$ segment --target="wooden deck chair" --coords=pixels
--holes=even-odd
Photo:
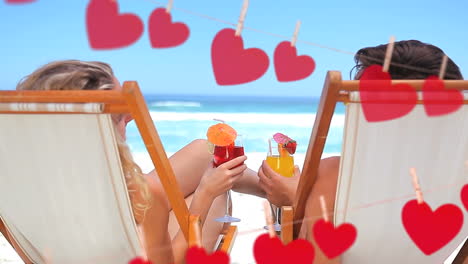
[[[283,218],[284,230],[287,234],[283,240],[289,241],[298,235],[304,215],[305,203],[317,177],[318,169],[333,114],[337,103],[342,102],[346,104],[346,114],[342,152],[334,213],[335,226],[345,222],[352,223],[357,228],[358,236],[353,246],[342,255],[342,263],[442,263],[464,240],[468,233],[468,219],[460,198],[461,187],[467,182],[467,174],[464,164],[468,157],[468,81],[444,81],[446,89],[457,89],[464,92],[464,104],[458,111],[438,117],[428,117],[425,113],[421,95],[423,80],[392,80],[393,84],[402,82],[411,84],[418,92],[418,102],[415,108],[406,116],[389,121],[368,123],[363,114],[359,97],[359,81],[342,81],[340,72],[330,71],[327,75],[309,144],[293,208],[293,217]],[[438,251],[428,256],[424,255],[410,239],[401,222],[401,211],[407,200],[416,199],[408,170],[411,166],[417,168],[421,186],[425,200],[433,210],[446,203],[456,204],[464,213],[464,225],[456,237],[448,244]],[[288,229],[292,222],[294,226],[293,230]],[[462,248],[461,252],[468,253]]]
[[[7,229],[0,227],[9,242],[15,245],[25,263],[126,263],[133,258],[144,254],[131,206],[122,170],[111,117],[111,113],[131,113],[140,132],[172,207],[182,232],[190,245],[194,244],[193,222],[198,223],[198,218],[190,214],[142,95],[136,82],[125,82],[121,91],[0,91],[0,216]],[[225,242],[219,249],[228,251],[236,229],[232,226]]]

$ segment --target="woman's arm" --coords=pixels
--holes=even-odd
[[[209,211],[215,198],[231,189],[235,181],[240,177],[246,169],[246,165],[237,166],[242,163],[247,159],[244,155],[223,164],[216,168],[209,167],[203,176],[199,186],[195,192],[189,210],[191,214],[200,216],[201,226],[203,227]],[[179,231],[173,240],[173,246],[175,263],[184,263],[185,255],[188,246],[183,234]]]
[[[174,258],[171,244],[171,240],[167,229],[169,218],[169,209],[164,191],[153,181],[148,181],[148,182],[152,196],[150,207],[144,211],[135,213],[137,223],[139,223],[142,231],[144,247],[148,258],[152,263],[174,263]],[[131,202],[139,202],[138,198]]]

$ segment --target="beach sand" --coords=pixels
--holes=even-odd
[[[238,230],[238,234],[234,243],[231,254],[231,263],[246,264],[255,263],[253,255],[253,245],[256,238],[261,234],[267,232],[262,228],[265,224],[263,209],[263,203],[264,199],[249,195],[240,193],[232,192],[233,206],[233,216],[240,218],[242,222],[236,223]],[[16,264],[23,263],[17,254],[10,246],[3,236],[0,235],[0,263]],[[250,169],[257,171],[262,161],[265,157],[265,153],[247,153],[248,159],[246,163]],[[136,161],[141,167],[144,172],[149,172],[153,167],[148,155],[146,154],[138,153],[134,156]],[[302,167],[304,155],[295,155],[295,163]]]

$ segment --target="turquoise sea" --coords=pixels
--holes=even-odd
[[[166,152],[171,153],[175,152],[193,140],[199,138],[206,138],[206,132],[209,126],[217,123],[214,118],[225,120],[230,125],[243,135],[245,152],[267,152],[267,139],[277,132],[284,133],[298,142],[297,153],[305,153],[308,145],[320,98],[238,97],[231,96],[225,97],[174,95],[152,95],[146,94],[145,98],[152,117],[165,148]],[[339,153],[341,149],[344,119],[344,106],[340,104],[336,110],[332,122],[324,153]],[[134,122],[130,122],[127,129],[127,140],[133,152],[144,152],[144,147]]]

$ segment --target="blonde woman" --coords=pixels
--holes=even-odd
[[[255,172],[247,169],[246,165],[236,166],[246,161],[246,156],[242,156],[228,162],[216,168],[212,166],[212,155],[208,152],[206,141],[202,140],[195,140],[169,158],[171,164],[179,184],[188,204],[191,213],[200,215],[202,223],[203,243],[206,249],[212,249],[224,224],[210,220],[225,213],[225,192],[233,187],[240,191],[254,193],[264,196],[257,187],[258,179]],[[145,176],[133,160],[128,147],[125,142],[125,127],[132,117],[128,114],[112,115],[116,131],[120,156],[126,178],[135,218],[141,228],[147,254],[149,259],[154,263],[183,263],[187,245],[184,238],[177,225],[170,220],[171,209],[155,170]],[[111,68],[108,64],[97,62],[86,62],[74,60],[51,62],[38,69],[18,84],[17,90],[91,90],[122,89]],[[2,222],[0,224],[0,231],[5,232]],[[206,221],[210,221],[208,225],[203,225]]]

